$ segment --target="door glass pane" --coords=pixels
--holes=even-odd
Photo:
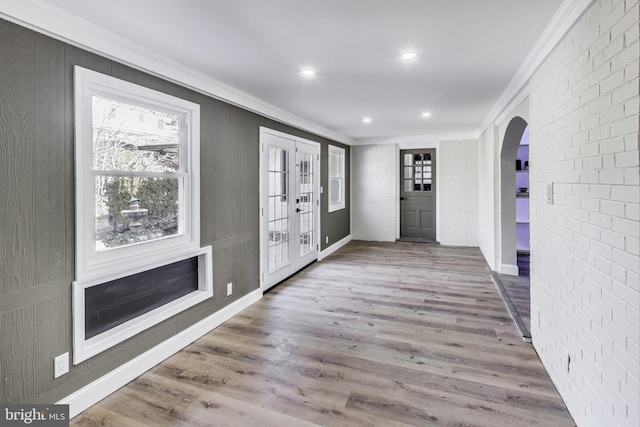
[[[288,185],[289,175],[287,171],[287,164],[289,155],[288,150],[276,147],[269,147],[269,205],[267,210],[268,214],[269,261],[269,271],[270,273],[289,263],[289,208]]]
[[[313,184],[314,173],[313,166],[313,154],[302,152],[300,154],[300,177],[299,181],[300,185],[298,198],[299,220],[300,248],[299,255],[303,256],[312,251],[315,245],[313,240],[314,234],[314,214],[313,205],[315,198]],[[340,178],[334,178],[330,181],[340,183]]]
[[[404,157],[404,164],[405,166],[409,166],[413,164],[413,156],[410,154],[405,154]]]
[[[404,170],[404,178],[413,178],[413,168],[411,167],[405,167]]]
[[[405,180],[404,183],[404,191],[407,192],[412,192],[413,190],[413,184],[412,180]]]
[[[430,153],[426,153],[424,154],[423,155],[423,159],[426,161],[431,161],[431,155]]]

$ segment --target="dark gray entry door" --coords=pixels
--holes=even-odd
[[[435,149],[419,149],[417,150],[400,150],[400,157],[400,235],[401,239],[412,239],[436,242],[436,154]]]

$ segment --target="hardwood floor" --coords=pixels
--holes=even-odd
[[[518,265],[520,272],[520,276],[514,276],[498,274],[496,278],[499,281],[498,286],[502,286],[502,290],[505,301],[523,337],[530,340],[531,336],[530,293],[529,260],[529,255],[518,255]]]
[[[473,426],[572,426],[573,422],[531,345],[523,342],[492,281],[490,273],[478,249],[445,247],[415,243],[384,243],[352,242],[335,254],[299,273],[266,295],[259,302],[73,419],[71,426],[195,425],[200,426],[398,426],[402,425]]]

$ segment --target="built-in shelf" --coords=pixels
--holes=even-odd
[[[516,197],[516,232],[517,242],[516,247],[519,252],[529,252],[530,233],[529,214],[530,192],[529,170],[531,165],[527,163],[529,159],[528,133],[527,129],[523,135],[517,152],[515,165],[516,173],[515,187]],[[526,192],[520,191],[520,188],[527,188]]]

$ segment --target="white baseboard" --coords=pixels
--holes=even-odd
[[[352,238],[351,234],[344,238],[325,249],[318,254],[318,261],[319,261],[325,258],[344,246],[352,240]]]
[[[514,276],[518,276],[519,274],[519,268],[517,265],[507,264],[500,264],[500,268],[499,270],[500,274],[510,275]]]
[[[120,366],[107,374],[56,403],[69,405],[70,418],[75,416],[114,392],[153,367],[247,308],[261,299],[263,294],[261,289],[257,289],[181,332],[142,354]]]

